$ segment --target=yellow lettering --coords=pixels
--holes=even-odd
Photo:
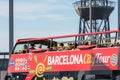
[[[95,63],[95,57],[90,54],[85,54],[84,57],[84,64],[91,64],[93,66]]]
[[[87,64],[90,64],[91,62],[91,55],[89,53],[87,56]]]
[[[89,54],[85,54],[84,59],[84,64],[90,64],[91,62],[91,55]]]

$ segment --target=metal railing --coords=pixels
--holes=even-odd
[[[92,1],[92,7],[102,7],[106,6],[113,7],[115,6],[115,2],[114,1],[110,1],[98,0],[94,0],[96,1]],[[89,0],[85,0],[87,1],[77,1],[73,3],[74,7],[89,7],[90,3]]]

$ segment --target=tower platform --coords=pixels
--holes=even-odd
[[[101,19],[108,18],[113,10],[114,10],[114,4],[115,6],[114,2],[110,1],[107,1],[107,2],[100,0],[102,1],[96,0],[94,2],[93,0],[91,4],[93,5],[91,5],[92,9],[92,17],[93,21],[95,19]],[[84,1],[80,0],[82,1],[76,1],[74,4],[75,10],[80,17],[81,15],[81,19],[82,18],[85,20],[89,20],[89,13],[90,5],[89,0]]]
[[[92,7],[92,19],[101,19],[108,18],[113,10],[114,10],[114,7],[108,6],[99,6],[97,7]],[[75,10],[79,16],[80,16],[86,20],[89,20],[89,7],[76,7]]]

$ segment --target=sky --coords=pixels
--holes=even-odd
[[[70,34],[78,33],[79,23],[79,17],[76,13],[74,9],[73,3],[78,0],[14,0],[14,45],[17,39],[28,38],[38,38],[43,37],[54,36]],[[8,52],[9,50],[9,0],[0,0],[0,52]],[[115,8],[113,12],[111,13],[110,18],[110,23],[111,29],[117,29],[117,0],[113,0],[115,1]]]

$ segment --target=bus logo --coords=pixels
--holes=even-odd
[[[118,60],[118,56],[115,54],[114,53],[111,57],[110,63],[111,61],[112,66],[115,66],[117,64]]]
[[[39,63],[36,67],[36,75],[39,77],[43,77],[45,69],[45,67],[43,63]]]
[[[15,62],[13,60],[9,62],[10,67],[11,66],[14,66]]]

